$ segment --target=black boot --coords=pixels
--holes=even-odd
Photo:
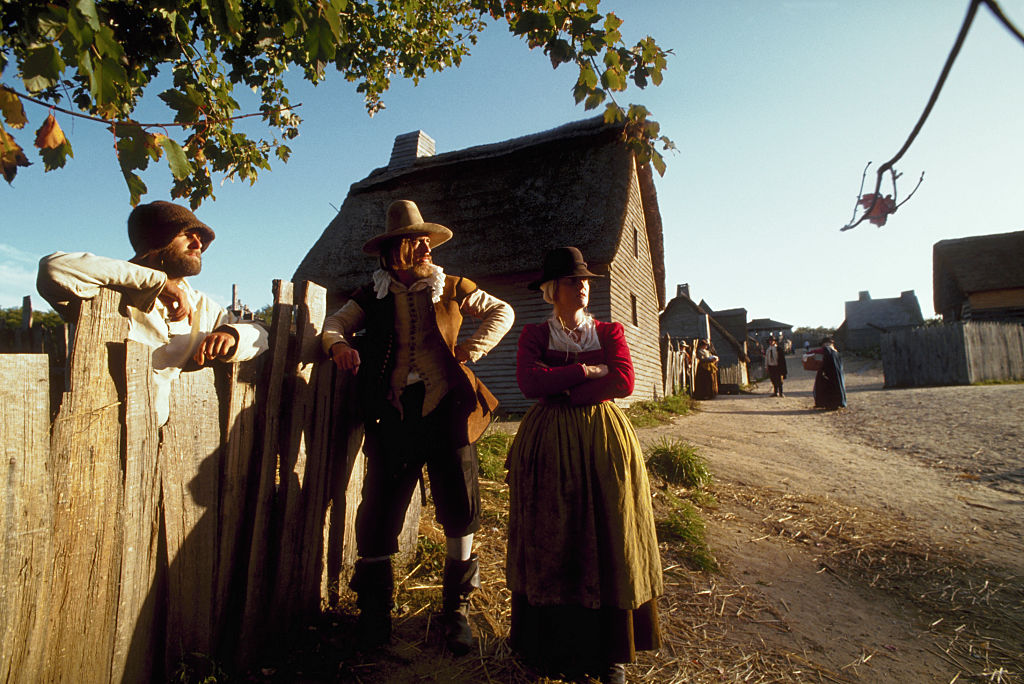
[[[445,628],[446,647],[455,655],[460,656],[469,652],[473,645],[473,636],[468,620],[469,595],[480,586],[478,558],[474,553],[468,561],[458,561],[447,558],[445,563],[442,592],[443,605],[441,618]]]
[[[376,648],[390,642],[391,634],[391,612],[394,606],[393,597],[394,584],[392,572],[391,559],[369,560],[361,559],[356,562],[354,573],[349,585],[357,594],[357,604],[359,611],[357,639],[360,647],[364,649]]]

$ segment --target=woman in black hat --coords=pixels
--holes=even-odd
[[[541,278],[530,284],[553,306],[552,316],[544,323],[525,325],[517,348],[517,381],[525,396],[539,400],[522,419],[507,460],[510,506],[507,582],[512,594],[511,646],[530,664],[545,674],[575,677],[589,673],[612,683],[625,681],[624,663],[634,660],[636,650],[651,650],[660,645],[656,600],[663,588],[648,478],[639,442],[629,421],[612,400],[632,394],[634,374],[622,324],[597,322],[587,311],[590,279],[596,278],[575,246],[552,250],[545,256]]]

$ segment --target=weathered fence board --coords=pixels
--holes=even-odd
[[[53,501],[47,466],[49,455],[49,361],[46,355],[10,354],[0,356],[0,442],[5,470],[0,492],[0,529],[4,533],[0,551],[0,654],[0,682],[18,681],[20,672],[38,672],[42,651],[32,637],[40,632],[36,626],[47,617],[45,584],[51,547]]]
[[[46,659],[40,681],[78,681],[101,682],[110,680],[116,623],[122,543],[120,512],[122,492],[120,393],[110,369],[124,366],[124,345],[109,342],[127,337],[128,321],[118,313],[120,296],[108,290],[96,298],[82,303],[71,360],[71,391],[66,393],[52,430],[51,473],[55,495],[53,530],[53,574],[48,588],[52,602],[48,612]]]
[[[126,344],[125,443],[125,472],[121,522],[124,549],[121,560],[117,626],[112,663],[111,682],[143,682],[152,674],[154,645],[147,636],[164,632],[156,627],[156,598],[154,594],[160,542],[159,508],[160,486],[158,451],[157,419],[153,403],[154,392],[152,378],[151,349],[145,345],[128,340]]]
[[[1024,328],[1016,324],[970,321],[937,326],[928,326],[886,333],[881,336],[881,347],[885,385],[889,387],[951,385],[959,385],[990,380],[1024,379]]]

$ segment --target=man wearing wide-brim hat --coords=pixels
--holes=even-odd
[[[205,294],[191,287],[185,278],[200,274],[203,254],[215,237],[215,232],[186,207],[166,201],[155,201],[134,207],[127,220],[128,238],[136,254],[129,261],[82,252],[49,254],[40,261],[37,282],[38,291],[66,321],[74,322],[78,301],[96,297],[103,286],[123,292],[129,324],[129,339],[153,346],[154,404],[160,426],[168,420],[171,382],[190,364],[204,365],[208,361],[238,362],[253,358],[268,347],[268,334],[261,324],[240,319]]]
[[[362,499],[356,518],[357,561],[351,584],[358,596],[360,638],[364,647],[380,646],[390,641],[393,580],[390,556],[398,550],[398,538],[414,488],[426,464],[437,516],[447,536],[442,615],[448,649],[459,656],[469,651],[473,644],[468,618],[468,596],[479,584],[479,565],[472,548],[473,533],[480,527],[478,469],[474,443],[489,422],[498,401],[465,365],[481,358],[496,345],[512,326],[514,314],[510,305],[490,295],[469,279],[445,274],[432,260],[432,250],[452,238],[452,231],[443,225],[424,221],[415,202],[400,199],[387,207],[384,232],[365,242],[364,252],[379,259],[380,268],[374,272],[370,283],[356,291],[349,301],[325,321],[322,344],[341,371],[355,372],[366,427],[364,449],[368,457]],[[466,314],[482,320],[475,332],[459,343],[459,331]],[[353,333],[366,330],[357,345]]]

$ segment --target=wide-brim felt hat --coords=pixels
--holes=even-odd
[[[444,226],[436,223],[424,222],[420,211],[414,202],[407,200],[397,200],[388,207],[386,214],[385,231],[367,241],[363,247],[363,252],[371,256],[380,256],[382,244],[388,241],[421,236],[429,236],[431,250],[452,238],[453,234],[451,230]]]
[[[562,277],[581,278],[597,278],[602,276],[591,272],[579,249],[571,246],[553,248],[545,254],[540,277],[528,284],[528,289],[539,290],[543,283]]]

